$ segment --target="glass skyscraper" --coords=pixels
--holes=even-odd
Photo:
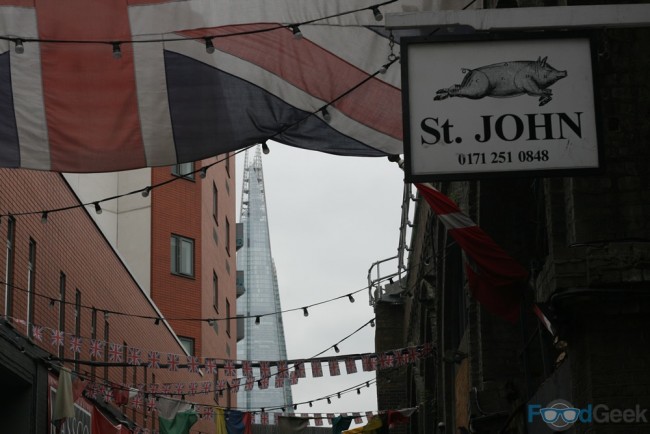
[[[243,225],[243,245],[237,253],[237,267],[244,272],[244,281],[245,293],[238,299],[237,314],[249,317],[244,320],[245,338],[237,344],[238,359],[243,360],[276,362],[287,359],[284,331],[281,314],[264,315],[281,311],[280,299],[276,271],[271,252],[261,153],[258,145],[252,160],[246,150],[244,165],[240,221]],[[238,407],[248,409],[291,407],[293,404],[289,380],[284,381],[283,387],[275,388],[275,376],[271,376],[267,389],[260,389],[257,381],[252,391],[245,391],[243,387],[238,391]],[[260,378],[259,368],[253,368],[256,379]],[[277,371],[273,366],[270,372],[274,375]],[[255,323],[259,314],[259,324]]]

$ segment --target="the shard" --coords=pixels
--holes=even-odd
[[[262,156],[259,145],[254,152],[253,159],[246,150],[244,166],[240,218],[243,228],[243,245],[237,253],[238,270],[243,271],[244,294],[238,299],[237,314],[244,317],[244,339],[238,343],[237,351],[239,360],[268,361],[273,365],[277,361],[287,360],[287,355],[282,318],[278,282],[271,250],[262,164]],[[238,394],[238,407],[251,410],[289,408],[293,405],[290,384],[287,378],[281,387],[276,387],[276,369],[272,366],[267,388],[261,389],[257,381],[260,377],[259,367],[253,370],[256,381],[254,388],[248,392],[242,387]]]

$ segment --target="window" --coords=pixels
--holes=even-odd
[[[172,166],[171,173],[176,176],[183,177],[187,179],[194,180],[194,162],[190,162],[188,163],[183,163]]]
[[[230,224],[228,218],[226,218],[225,223],[225,233],[226,231],[225,244],[226,251],[230,256]]]
[[[29,243],[28,269],[27,286],[28,291],[27,296],[27,321],[28,335],[33,338],[32,327],[34,320],[34,297],[36,270],[35,268],[36,264],[36,242],[30,238]]]
[[[215,183],[213,183],[213,187],[212,198],[213,201],[212,206],[212,211],[213,217],[218,226],[218,191]]]
[[[192,338],[179,336],[179,339],[182,345],[185,350],[189,355],[194,356],[194,339]]]
[[[231,333],[231,316],[230,303],[228,299],[226,299],[226,314],[227,318],[226,323],[226,332],[230,337]]]
[[[14,290],[13,286],[14,282],[14,257],[15,227],[16,222],[14,217],[9,217],[7,231],[6,265],[5,280],[5,315],[11,317],[13,313],[13,298]]]
[[[219,312],[219,285],[217,273],[213,271],[213,304],[214,308],[217,313]]]
[[[194,275],[194,268],[193,254],[194,240],[176,235],[172,235],[171,240],[171,272],[174,274],[193,277]]]

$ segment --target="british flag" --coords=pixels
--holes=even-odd
[[[391,353],[385,352],[380,354],[378,359],[379,367],[380,369],[384,369],[389,368],[393,366],[393,356]]]
[[[277,364],[277,376],[284,379],[284,378],[288,378],[288,365],[286,361],[278,361]]]
[[[74,353],[76,354],[81,353],[82,347],[82,338],[78,336],[70,335],[70,350]]]
[[[356,412],[351,414],[354,419],[354,422],[358,424],[361,424],[362,422],[362,418],[360,414],[361,413]]]
[[[194,395],[197,394],[198,390],[198,383],[196,382],[190,382],[188,388],[188,392],[190,395]]]
[[[246,391],[252,391],[255,383],[255,381],[254,377],[246,377],[245,385],[244,390]]]
[[[174,393],[178,395],[182,395],[183,394],[185,390],[185,386],[184,383],[176,383],[174,386]]]
[[[356,361],[356,360],[352,358],[348,358],[345,360],[346,372],[348,374],[352,374],[357,372]]]
[[[239,378],[235,378],[231,380],[231,385],[230,383],[231,390],[235,391],[233,392],[238,392],[240,387],[240,383],[241,379]]]
[[[316,360],[315,360],[311,362],[312,377],[322,377],[323,375],[321,362]]]
[[[265,412],[262,412],[261,415],[261,424],[264,425],[268,425],[269,423],[269,413]]]
[[[141,394],[139,393],[138,393],[131,399],[130,404],[131,402],[131,407],[135,409],[140,409],[142,406],[143,402],[143,398]]]
[[[373,356],[368,355],[366,356],[361,356],[361,366],[363,370],[367,372],[376,370],[375,369],[375,365]]]
[[[175,354],[168,354],[167,356],[167,360],[168,370],[172,371],[176,371],[178,370],[178,366],[180,362],[179,356]]]
[[[261,378],[270,377],[271,373],[270,368],[270,362],[266,361],[260,361],[260,374]]]
[[[242,361],[242,371],[244,376],[247,377],[251,377],[255,376],[253,374],[252,366],[250,361]]]
[[[409,347],[408,350],[408,354],[409,362],[412,363],[413,363],[420,359],[419,358],[417,347]]]
[[[365,414],[367,421],[369,421],[374,417],[374,413],[370,411],[366,412]]]
[[[217,364],[216,359],[212,358],[206,358],[204,361],[204,367],[206,371],[206,373],[211,374],[216,374],[217,372]]]
[[[327,413],[327,419],[329,424],[331,425],[333,420],[335,416],[333,413]]]
[[[408,353],[402,351],[398,351],[396,356],[395,361],[396,366],[403,366],[408,364],[409,362],[409,357]]]
[[[305,378],[306,376],[306,372],[304,359],[295,363],[294,366],[295,371],[296,371],[299,378]]]
[[[322,426],[323,424],[323,420],[321,416],[321,413],[314,413],[314,417],[315,425],[318,426]]]
[[[285,379],[280,377],[281,376],[276,376],[275,379],[275,388],[281,388],[285,385],[284,384]]]
[[[258,381],[258,388],[262,390],[265,389],[267,389],[269,385],[269,378],[267,377],[265,377],[259,380]]]
[[[110,362],[119,363],[123,362],[123,346],[119,344],[113,343],[112,342],[109,346],[108,354]]]
[[[156,351],[149,351],[148,354],[148,358],[147,367],[156,369],[160,368],[160,364],[161,360],[160,352]]]
[[[206,381],[201,383],[201,393],[203,394],[209,394],[212,388],[212,383],[208,381]]]
[[[199,366],[200,362],[199,357],[189,356],[187,358],[187,368],[189,372],[193,373],[197,373],[199,369]]]
[[[156,399],[154,396],[150,396],[147,398],[146,405],[146,410],[150,413],[156,410]]]
[[[105,343],[104,341],[95,339],[91,339],[89,348],[90,356],[94,358],[101,358],[102,356]]]
[[[43,338],[43,328],[44,327],[32,325],[32,330],[33,338],[38,341],[42,342]]]
[[[336,376],[340,375],[340,370],[339,363],[337,359],[332,359],[328,361],[330,376]]]
[[[296,371],[292,371],[290,374],[290,381],[291,385],[295,385],[298,384],[299,377]]]
[[[248,0],[242,3],[225,0],[34,1],[30,0],[0,0],[0,34],[15,38],[4,42],[0,51],[1,88],[0,117],[6,124],[0,133],[0,166],[71,172],[105,172],[194,161],[235,150],[270,138],[289,145],[341,155],[378,156],[402,153],[402,122],[399,66],[394,65],[384,74],[377,73],[388,63],[389,42],[370,10],[372,0],[329,0],[324,2]],[[383,5],[383,12],[400,11],[403,3],[420,4],[425,0],[401,0],[400,7]],[[295,39],[291,24],[300,23],[301,40]],[[21,45],[20,55],[10,49],[19,41]],[[87,41],[79,44],[52,41]],[[318,111],[326,105],[328,116]]]
[[[161,390],[161,394],[166,395],[170,395],[171,393],[171,384],[169,383],[165,383],[164,385],[163,383]]]
[[[65,334],[63,331],[59,330],[52,330],[51,339],[51,344],[56,347],[64,346],[65,340]]]
[[[136,366],[141,364],[141,352],[140,348],[128,347],[127,352],[127,364],[132,365],[136,365]]]
[[[231,360],[227,360],[224,365],[224,375],[232,377],[236,376],[236,370],[234,362]]]

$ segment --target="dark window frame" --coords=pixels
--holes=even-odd
[[[171,273],[178,276],[194,278],[195,276],[195,239],[176,234],[171,234],[170,243],[170,265]],[[191,242],[191,256],[190,258],[191,262],[190,267],[191,269],[189,273],[180,271],[183,260],[183,250],[181,247],[181,242]],[[174,239],[175,241],[175,246],[173,247]]]

